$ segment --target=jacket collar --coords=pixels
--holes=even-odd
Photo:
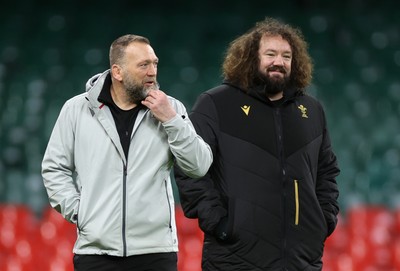
[[[249,88],[248,90],[244,90],[244,89],[238,86],[227,81],[224,81],[223,84],[226,84],[241,90],[242,91],[251,96],[265,103],[270,104],[276,104],[267,98],[265,94],[265,85],[260,85],[253,87]],[[292,100],[296,97],[302,94],[301,93],[298,89],[292,87],[285,90],[283,94],[283,98],[279,101],[281,101],[280,105],[281,104],[288,102]]]

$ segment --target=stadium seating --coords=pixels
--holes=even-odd
[[[41,217],[36,216],[29,207],[22,205],[4,205],[0,206],[0,271],[72,271],[72,247],[77,233],[74,225],[64,220],[61,215],[49,207],[45,208]],[[400,271],[400,209],[390,210],[382,206],[357,206],[340,215],[338,226],[332,235],[326,241],[325,253],[323,257],[324,267],[322,271]],[[201,261],[203,234],[199,228],[196,220],[184,217],[182,208],[176,207],[176,218],[179,242],[178,271],[201,271]]]

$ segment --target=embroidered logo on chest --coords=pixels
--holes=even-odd
[[[307,112],[307,108],[302,105],[298,106],[298,107],[301,112],[303,118],[308,118]]]
[[[241,107],[242,111],[246,114],[247,117],[249,114],[250,110],[250,106],[244,105]]]

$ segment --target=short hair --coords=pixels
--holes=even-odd
[[[273,18],[266,17],[263,21],[257,22],[254,27],[231,42],[226,52],[222,67],[222,72],[225,79],[240,86],[246,90],[253,85],[255,76],[258,72],[260,59],[258,52],[261,38],[265,35],[272,36],[280,36],[289,43],[292,50],[292,58],[291,81],[295,88],[302,90],[311,84],[313,65],[312,60],[308,52],[308,46],[300,30]]]
[[[151,45],[150,44],[150,42],[148,38],[142,36],[130,34],[128,34],[118,38],[111,44],[109,54],[110,67],[115,64],[119,64],[120,65],[123,63],[125,54],[125,50],[127,46],[134,42],[139,42],[147,44]]]

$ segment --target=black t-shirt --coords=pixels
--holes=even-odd
[[[114,102],[111,95],[110,91],[111,83],[111,77],[112,76],[108,75],[105,80],[102,90],[98,98],[99,101],[109,106],[111,112],[113,116],[120,139],[124,152],[126,158],[128,158],[128,152],[131,140],[131,136],[134,124],[137,117],[139,111],[145,107],[141,104],[140,104],[133,108],[129,110],[123,110],[118,107]]]

